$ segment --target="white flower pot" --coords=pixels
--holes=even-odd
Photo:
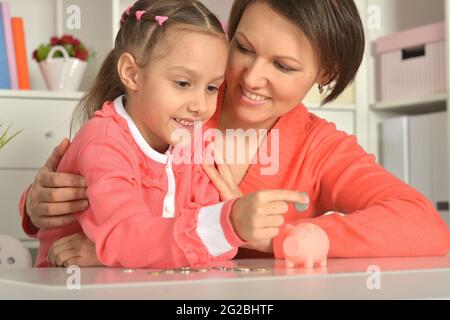
[[[80,86],[81,82],[87,63],[86,62],[76,58],[70,58],[64,46],[55,46],[50,51],[46,60],[39,63],[39,67],[46,83],[48,89],[52,91],[78,91]],[[56,51],[62,52],[64,58],[53,58],[53,56]]]

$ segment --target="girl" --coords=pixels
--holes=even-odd
[[[91,207],[79,215],[75,223],[55,229],[41,230],[38,234],[40,245],[37,261],[37,267],[51,266],[51,261],[47,260],[48,251],[56,239],[82,231],[95,243],[96,254],[100,264],[119,267],[174,267],[204,265],[213,261],[233,258],[239,246],[254,236],[242,231],[235,232],[229,216],[238,209],[233,208],[234,199],[220,203],[219,194],[199,165],[174,163],[172,146],[177,142],[173,133],[178,129],[192,130],[195,122],[208,120],[215,111],[219,87],[223,84],[227,57],[227,41],[219,20],[198,1],[170,0],[140,0],[124,13],[114,49],[107,56],[91,89],[81,101],[74,118],[89,119],[77,134],[58,167],[58,171],[81,174],[86,178]],[[262,237],[272,237],[283,221],[277,207],[268,211],[271,216],[263,227],[269,229]],[[301,199],[299,193],[293,192],[287,196],[293,201]],[[240,206],[247,210],[258,210],[247,205],[244,197]]]
[[[280,138],[280,169],[275,176],[260,176],[260,164],[230,164],[233,177],[245,195],[268,188],[275,188],[307,191],[312,203],[305,213],[300,215],[292,207],[284,217],[287,222],[293,224],[305,222],[315,223],[327,232],[330,242],[329,257],[371,257],[447,255],[450,249],[450,233],[444,221],[425,197],[387,172],[377,164],[373,156],[366,153],[357,143],[355,138],[337,130],[334,125],[312,114],[300,102],[315,84],[321,88],[333,84],[324,103],[332,102],[354,78],[362,59],[365,45],[362,23],[353,0],[235,0],[230,16],[228,36],[231,42],[226,73],[226,86],[217,111],[210,124],[224,131],[231,128],[265,128],[278,131]],[[67,147],[66,141],[52,155],[38,174],[32,188],[22,196],[21,208],[24,230],[33,235],[39,226],[45,228],[65,223],[89,198],[84,192],[82,176],[65,176],[52,170]],[[54,251],[55,258],[63,255],[68,245],[76,254],[68,261],[88,265],[95,253],[82,234],[78,238],[62,239]],[[281,247],[283,236],[283,232],[273,238],[249,243],[253,251],[240,249],[238,257],[257,257],[266,256],[283,258]],[[235,226],[248,221],[258,222],[258,214],[250,211],[244,215],[234,214]],[[217,172],[209,170],[216,184],[222,185],[223,181]],[[246,146],[244,152],[249,153],[254,146]]]

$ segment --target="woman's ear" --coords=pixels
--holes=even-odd
[[[119,76],[122,82],[127,89],[131,91],[137,91],[139,86],[138,79],[139,81],[139,68],[134,58],[131,54],[126,52],[122,54],[119,58],[117,68]]]
[[[330,77],[329,73],[324,70],[321,70],[317,78],[316,83],[319,85],[325,86],[329,84],[330,82]]]

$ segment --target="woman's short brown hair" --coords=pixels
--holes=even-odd
[[[274,11],[284,16],[291,22],[298,26],[311,42],[316,52],[320,67],[324,70],[329,80],[325,85],[333,83],[332,89],[321,104],[326,104],[337,98],[354,79],[362,61],[365,47],[364,28],[359,13],[353,0],[235,0],[231,11],[228,29],[229,39],[233,39],[245,9],[251,4],[258,1],[265,3]]]

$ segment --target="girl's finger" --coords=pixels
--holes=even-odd
[[[65,261],[70,260],[68,259],[79,257],[77,251],[78,250],[71,248],[73,249],[68,249],[61,252],[56,256],[56,265],[60,267],[64,266]]]
[[[80,233],[76,233],[59,239],[54,242],[53,245],[54,247],[62,245],[66,243],[72,243],[76,247],[77,244],[81,243],[81,239],[86,236],[83,235],[85,234]]]
[[[287,213],[289,209],[288,203],[287,202],[279,201],[275,201],[277,202],[272,202],[265,205],[264,206],[264,210],[267,214],[268,215],[278,215]]]
[[[276,228],[281,227],[284,223],[285,220],[284,219],[283,215],[269,215],[271,216],[267,216],[265,220],[265,227],[268,228]]]
[[[58,255],[62,252],[66,250],[75,250],[75,249],[70,242],[67,242],[57,246],[52,245],[48,253],[47,261],[54,265],[58,264],[56,262]]]

